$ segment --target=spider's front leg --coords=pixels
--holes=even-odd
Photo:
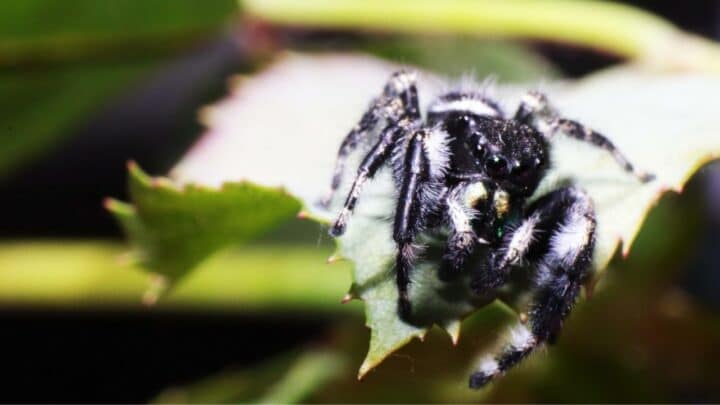
[[[410,275],[415,257],[415,249],[413,242],[422,225],[423,220],[422,216],[423,210],[421,198],[423,185],[429,178],[429,162],[425,145],[427,134],[424,129],[413,133],[409,140],[402,165],[402,182],[393,225],[393,238],[397,245],[398,251],[396,258],[396,281],[399,295],[398,302],[398,310],[401,317],[407,320],[410,316],[411,308],[408,292],[410,281]]]
[[[525,221],[505,241],[501,262],[514,262],[525,259],[536,266],[535,289],[528,313],[528,325],[519,323],[511,329],[509,340],[498,353],[484,357],[470,378],[469,384],[471,388],[480,388],[518,363],[543,343],[553,341],[562,327],[562,323],[571,310],[592,262],[596,223],[592,202],[585,192],[575,187],[564,187],[541,198],[529,207]],[[522,245],[510,246],[524,240]]]
[[[338,151],[332,177],[330,189],[326,195],[319,202],[321,207],[328,208],[334,197],[335,193],[340,186],[344,174],[345,166],[350,155],[357,147],[362,139],[366,137],[368,132],[372,131],[375,128],[381,117],[382,102],[379,98],[372,101],[371,105],[368,110],[364,113],[361,119],[350,131],[343,140]]]
[[[369,108],[363,115],[360,120],[350,131],[343,140],[339,148],[333,172],[330,189],[326,195],[318,202],[321,206],[327,208],[333,200],[335,193],[340,186],[347,161],[350,155],[378,124],[384,117],[390,122],[394,122],[404,117],[414,120],[420,118],[418,99],[414,73],[407,71],[398,71],[393,74],[387,82],[381,95],[372,101]]]
[[[586,142],[609,152],[615,160],[626,172],[631,173],[643,183],[649,182],[655,178],[653,174],[637,169],[621,151],[605,136],[575,121],[561,117],[557,110],[551,105],[545,95],[536,91],[525,94],[515,114],[514,119],[536,128],[549,139],[559,130],[568,136]]]
[[[382,132],[379,140],[365,157],[359,167],[355,178],[347,197],[342,210],[336,219],[330,230],[331,235],[337,237],[343,234],[345,230],[348,218],[354,209],[358,198],[364,185],[367,180],[372,178],[383,164],[387,162],[396,144],[406,129],[403,125],[389,124]]]
[[[396,260],[396,278],[399,296],[398,305],[399,314],[404,319],[410,319],[411,308],[408,291],[416,250],[414,243],[416,236],[428,226],[428,219],[437,212],[443,204],[445,177],[449,164],[450,155],[447,136],[443,131],[437,131],[421,128],[412,132],[403,155],[401,165],[396,165],[396,175],[401,184],[398,202],[393,225],[393,236],[398,248]]]

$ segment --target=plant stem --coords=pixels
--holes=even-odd
[[[547,40],[594,48],[630,59],[637,59],[655,67],[668,68],[701,68],[705,70],[720,71],[720,49],[712,42],[683,32],[661,18],[636,8],[610,2],[561,0],[414,0],[302,0],[244,0],[242,4],[245,12],[272,23],[326,28],[365,29],[411,33],[447,33]]]
[[[230,312],[238,311],[253,312],[348,314],[353,313],[360,315],[361,306],[356,304],[339,305],[350,283],[348,263],[338,263],[328,267],[322,264],[330,253],[328,249],[299,245],[248,245],[241,248],[225,251],[209,259],[156,306],[157,310],[211,311]],[[145,310],[141,303],[141,297],[153,276],[133,267],[124,259],[128,247],[117,244],[93,242],[17,242],[0,244],[0,303],[5,306],[40,307],[58,309],[100,309]],[[250,269],[263,271],[246,271]]]

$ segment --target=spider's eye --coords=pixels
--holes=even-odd
[[[487,174],[494,178],[499,178],[503,177],[507,174],[508,170],[508,164],[506,160],[502,156],[498,155],[492,155],[487,159],[485,163],[485,167]]]
[[[524,178],[531,174],[534,169],[539,166],[539,162],[537,159],[533,161],[522,160],[513,162],[511,171],[512,175],[518,178]]]
[[[472,122],[469,116],[462,114],[450,118],[446,123],[446,129],[448,133],[455,135],[465,134],[468,133],[472,126]]]

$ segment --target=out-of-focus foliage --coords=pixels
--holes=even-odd
[[[0,17],[0,35],[4,49],[14,50],[18,53],[28,52],[40,43],[75,44],[80,41],[93,43],[103,41],[118,43],[124,38],[144,37],[149,38],[167,35],[184,35],[199,31],[215,31],[219,23],[227,21],[229,16],[237,11],[236,3],[231,0],[181,0],[170,2],[162,0],[148,0],[140,2],[130,2],[122,0],[108,0],[101,2],[90,0],[75,0],[67,3],[44,0],[8,0],[3,2]],[[54,49],[58,55],[71,54],[75,49]],[[13,62],[8,55],[3,58],[5,64]],[[40,57],[49,58],[54,55],[36,55]],[[126,44],[135,47],[145,44]],[[16,59],[14,63],[22,63],[21,59]]]
[[[418,34],[438,33],[470,35],[480,37],[528,38],[554,41],[599,49],[658,68],[683,69],[720,73],[720,48],[712,41],[684,32],[661,18],[645,11],[619,3],[603,1],[567,1],[445,0],[390,0],[380,1],[348,0],[340,2],[332,0],[308,0],[301,2],[290,0],[244,0],[243,7],[251,15],[266,22],[295,26],[319,28],[375,30]]]
[[[237,10],[233,0],[179,0],[170,2],[162,0],[138,1],[110,0],[105,1],[81,0],[67,2],[40,0],[7,0],[0,3],[0,120],[0,177],[4,176],[24,160],[38,155],[54,146],[89,114],[96,111],[114,95],[149,71],[167,61],[172,54],[219,30]]]
[[[185,387],[171,388],[160,394],[153,402],[158,403],[291,403],[302,402],[308,397],[340,377],[346,375],[347,363],[345,354],[338,351],[307,349],[304,353],[289,355],[267,361],[259,366],[250,369],[223,373]]]
[[[559,73],[548,61],[521,44],[508,41],[492,40],[480,41],[467,37],[429,36],[389,36],[380,40],[369,39],[357,44],[357,48],[388,60],[419,67],[440,74],[455,78],[466,77],[481,79],[489,77],[504,83],[511,82],[528,82],[546,80],[558,77]]]

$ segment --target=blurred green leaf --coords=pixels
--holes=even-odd
[[[186,43],[218,30],[238,8],[232,0],[181,0],[169,2],[162,0],[151,0],[139,2],[119,0],[108,0],[100,2],[91,0],[75,0],[67,3],[50,0],[8,0],[0,3],[0,66],[34,65],[61,62],[97,63],[98,56],[120,59],[127,55],[137,58],[139,49],[147,49],[152,46],[154,51],[151,55],[157,56],[164,49],[172,49],[178,39]]]
[[[467,75],[478,78],[493,77],[502,82],[525,82],[559,77],[558,71],[546,60],[526,46],[514,42],[494,40],[481,40],[464,36],[406,36],[392,37],[379,39],[371,37],[369,41],[360,44],[359,48],[386,59],[403,64],[409,64],[452,77]]]
[[[160,403],[298,403],[344,373],[347,363],[344,355],[338,352],[326,350],[309,350],[301,354],[287,355],[273,359],[251,369],[222,373],[184,387],[170,388],[161,393],[153,402]]]
[[[554,0],[536,1],[478,0],[390,0],[378,1],[356,0],[308,0],[301,2],[290,0],[243,0],[243,7],[249,15],[268,23],[315,28],[369,30],[418,34],[460,34],[486,37],[525,38],[567,43],[600,50],[641,61],[645,64],[660,68],[714,72],[720,72],[720,48],[714,41],[679,30],[669,22],[642,9],[615,2]]]
[[[563,113],[607,134],[637,166],[655,173],[658,180],[644,185],[622,170],[610,154],[603,150],[560,135],[553,139],[553,168],[541,185],[537,195],[541,195],[558,184],[572,180],[588,192],[595,203],[598,222],[594,267],[598,273],[604,270],[622,242],[624,252],[628,251],[648,211],[664,191],[678,190],[698,167],[720,152],[719,126],[713,119],[713,89],[720,86],[720,78],[711,75],[652,73],[635,65],[604,72],[574,83],[544,87]],[[284,185],[303,201],[309,216],[321,222],[330,221],[342,202],[353,170],[348,170],[345,182],[330,212],[316,210],[314,203],[324,192],[339,139],[357,120],[367,102],[381,87],[395,66],[375,60],[348,55],[315,57],[290,56],[232,91],[231,97],[205,111],[202,117],[210,127],[208,135],[172,172],[178,181],[216,186],[240,173],[260,184]],[[397,296],[393,272],[395,249],[388,219],[392,217],[394,185],[386,171],[369,183],[340,243],[339,255],[355,262],[353,294],[366,302],[367,325],[372,329],[369,354],[360,371],[361,376],[414,337],[422,337],[433,323],[445,327],[456,339],[461,317],[487,302],[477,302],[467,287],[467,277],[454,284],[439,283],[435,274],[441,255],[432,249],[443,247],[426,240],[430,248],[414,271],[410,295],[417,313],[417,323],[411,325],[399,319],[395,312]],[[420,74],[420,96],[426,103],[443,85],[443,81],[431,75]],[[511,109],[526,88],[500,86],[496,93]],[[283,111],[282,119],[278,119],[276,111]]]
[[[87,116],[95,111],[121,90],[166,60],[171,54],[219,30],[237,8],[233,1],[220,0],[136,1],[112,0],[104,1],[84,0],[61,2],[50,0],[8,0],[0,3],[0,123],[0,140],[3,146],[0,156],[0,177],[4,176],[24,161],[52,148]]]

